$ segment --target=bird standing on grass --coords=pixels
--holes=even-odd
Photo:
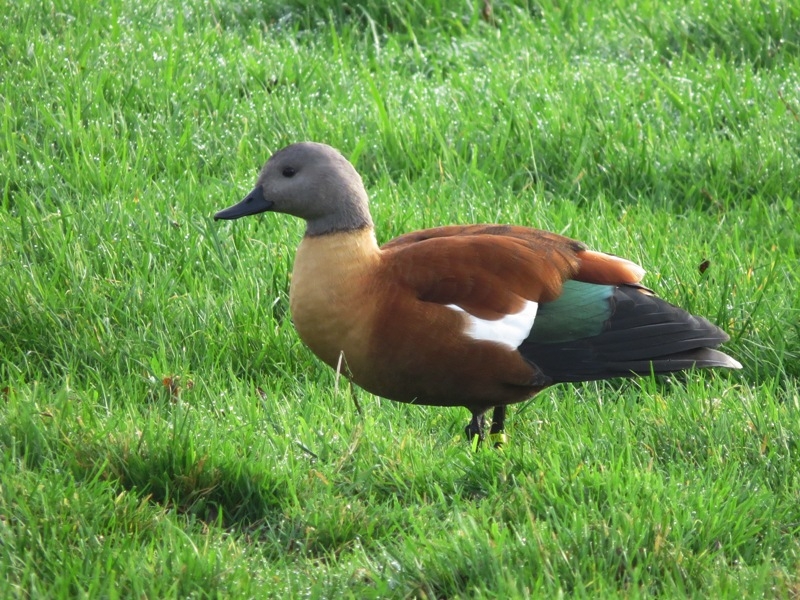
[[[709,367],[742,368],[738,362],[715,348],[730,338],[718,327],[660,299],[639,283],[645,271],[631,261],[587,249],[583,244],[556,234],[524,227],[500,225],[445,226],[406,234],[378,247],[365,189],[357,171],[338,151],[324,144],[305,142],[291,145],[274,154],[262,169],[255,188],[239,203],[216,214],[214,219],[235,219],[268,211],[286,213],[306,220],[306,232],[296,252],[290,294],[290,309],[299,336],[319,358],[368,391],[396,401],[439,406],[465,406],[473,415],[466,431],[471,440],[484,440],[485,413],[493,407],[490,435],[495,444],[504,443],[505,406],[528,399],[549,385]]]

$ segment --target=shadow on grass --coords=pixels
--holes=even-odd
[[[206,457],[190,460],[188,456],[176,455],[171,449],[162,448],[140,456],[129,455],[122,460],[112,460],[108,466],[122,489],[133,492],[153,502],[211,525],[217,525],[226,528],[251,528],[276,516],[286,501],[286,496],[281,490],[280,479],[261,469],[243,464],[219,463]]]

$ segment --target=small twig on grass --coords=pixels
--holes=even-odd
[[[334,390],[336,394],[338,394],[340,375],[341,377],[341,370],[344,360],[344,351],[340,351],[337,363],[335,375],[335,383]]]
[[[335,393],[338,394],[339,384],[339,380],[342,373],[342,367],[345,362],[344,352],[340,351],[339,357],[337,363],[335,379]],[[355,405],[357,411],[360,416],[362,411],[361,407],[353,390],[352,382],[349,382],[350,395]]]

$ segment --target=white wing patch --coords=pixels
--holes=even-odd
[[[445,305],[449,308],[465,314],[467,321],[467,326],[465,333],[474,340],[491,341],[502,344],[514,350],[529,336],[538,310],[538,303],[527,300],[523,309],[515,314],[509,314],[497,320],[487,320],[478,318],[468,313],[458,306],[453,304]]]

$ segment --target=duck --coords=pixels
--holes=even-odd
[[[305,232],[296,251],[290,284],[290,312],[298,335],[318,358],[370,393],[399,402],[444,407],[465,406],[472,417],[464,432],[476,447],[485,440],[488,410],[492,410],[488,436],[495,446],[506,444],[506,408],[557,384],[663,374],[708,367],[741,369],[739,361],[716,349],[730,337],[713,323],[660,299],[641,283],[646,271],[633,261],[590,249],[584,244],[558,234],[522,226],[494,224],[446,225],[407,233],[378,246],[364,183],[353,165],[335,148],[321,143],[300,141],[275,152],[263,166],[253,190],[238,203],[214,214],[214,220],[231,220],[267,212],[283,213],[305,220]]]

